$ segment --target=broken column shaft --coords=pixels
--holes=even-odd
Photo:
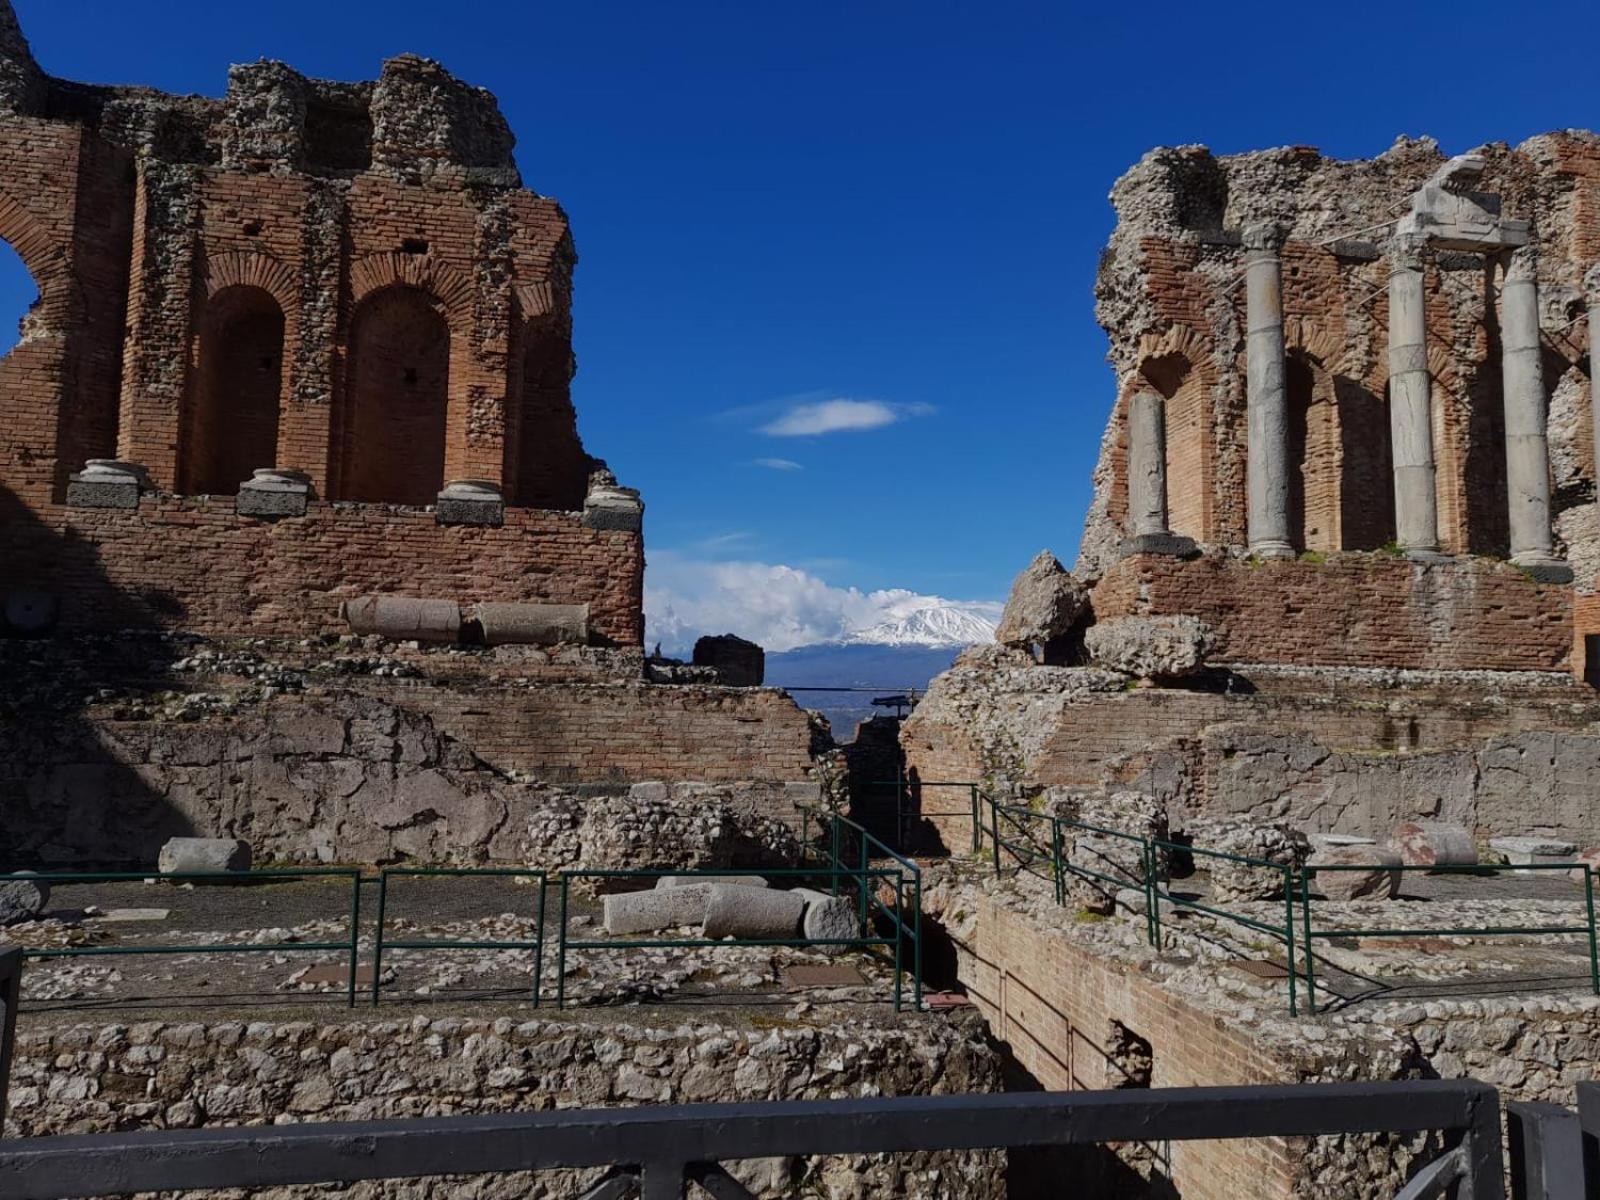
[[[1247,470],[1249,551],[1262,556],[1292,556],[1295,552],[1289,536],[1289,436],[1280,250],[1283,243],[1283,230],[1267,223],[1245,229],[1248,349],[1248,439]]]
[[[1501,310],[1502,361],[1508,508],[1511,556],[1517,564],[1546,565],[1554,563],[1550,513],[1550,485],[1546,422],[1546,399],[1543,386],[1536,260],[1532,251],[1524,249],[1513,252],[1506,261]]]
[[[1128,417],[1128,499],[1131,534],[1135,538],[1164,536],[1168,534],[1164,414],[1164,399],[1153,392],[1139,392],[1130,399]]]
[[[1438,552],[1438,525],[1432,421],[1431,381],[1427,357],[1423,239],[1412,235],[1400,235],[1390,240],[1389,323],[1390,405],[1397,541],[1404,551],[1425,555]]]

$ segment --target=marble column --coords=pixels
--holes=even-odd
[[[1280,252],[1285,232],[1275,225],[1259,224],[1245,228],[1243,236],[1246,253],[1248,387],[1247,391],[1248,429],[1247,462],[1248,538],[1250,553],[1260,556],[1294,556],[1289,527],[1289,433]]]
[[[1551,496],[1546,414],[1547,404],[1543,383],[1536,258],[1534,251],[1521,248],[1507,255],[1501,295],[1501,345],[1508,511],[1512,561],[1526,565],[1554,564],[1550,506]]]
[[[1164,399],[1154,392],[1139,392],[1130,399],[1128,414],[1128,449],[1127,462],[1129,531],[1134,539],[1163,537],[1169,534],[1166,477]]]
[[[1432,421],[1431,380],[1427,356],[1423,257],[1425,242],[1419,235],[1396,235],[1389,244],[1389,327],[1390,411],[1397,542],[1405,552],[1426,557],[1438,553],[1438,519]]]
[[[1585,276],[1584,282],[1588,305],[1588,322],[1590,354],[1590,399],[1597,499],[1600,503],[1600,265],[1595,265]]]

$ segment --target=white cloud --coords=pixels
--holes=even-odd
[[[645,592],[648,644],[661,643],[668,653],[686,652],[700,635],[732,633],[776,651],[845,638],[904,618],[925,608],[950,608],[955,602],[902,589],[865,592],[853,587],[837,587],[804,570],[791,566],[750,561],[705,561],[668,550],[650,553]],[[958,607],[976,613],[997,615],[998,604],[973,602]]]
[[[792,437],[815,436],[840,432],[863,432],[885,427],[908,417],[927,415],[935,410],[928,404],[894,404],[881,401],[834,398],[795,404],[775,419],[760,427],[760,432],[775,437]]]
[[[752,465],[778,471],[789,472],[804,470],[802,464],[788,459],[764,457],[752,460]]]

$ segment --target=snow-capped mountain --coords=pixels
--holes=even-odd
[[[1002,606],[997,603],[961,603],[940,601],[932,604],[920,603],[902,612],[891,612],[871,626],[853,631],[836,641],[843,645],[918,646],[935,648],[960,647],[992,641]]]

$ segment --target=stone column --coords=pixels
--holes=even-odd
[[[1285,232],[1275,225],[1259,224],[1246,228],[1242,237],[1246,248],[1248,356],[1248,438],[1247,453],[1248,539],[1250,552],[1260,556],[1294,556],[1289,527],[1289,439],[1280,251]]]
[[[1127,462],[1129,527],[1132,538],[1161,537],[1169,534],[1166,477],[1164,415],[1164,400],[1157,393],[1139,392],[1130,399],[1128,414],[1128,449]]]
[[[1423,261],[1424,241],[1417,235],[1398,235],[1390,241],[1389,318],[1390,412],[1397,540],[1405,552],[1427,557],[1438,553],[1438,523],[1432,424],[1431,381],[1427,357]]]
[[[1549,565],[1554,563],[1550,510],[1550,480],[1546,423],[1546,398],[1543,385],[1536,254],[1530,249],[1519,249],[1506,256],[1501,301],[1501,331],[1507,496],[1512,561],[1525,565]]]
[[[1597,495],[1597,503],[1600,503],[1600,265],[1595,265],[1587,274],[1584,281],[1588,304],[1588,317],[1590,360],[1592,437],[1595,455],[1595,475]]]

